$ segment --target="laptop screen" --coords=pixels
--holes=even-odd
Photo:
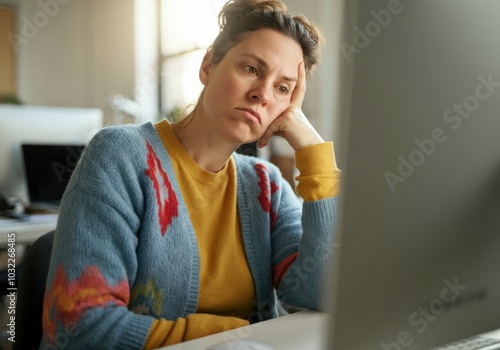
[[[46,204],[59,205],[71,175],[84,149],[84,145],[73,145],[23,144],[22,148],[29,199],[31,206],[35,206],[38,204]]]

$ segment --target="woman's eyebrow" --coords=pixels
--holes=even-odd
[[[265,61],[260,57],[252,53],[244,53],[240,55],[243,56],[255,59],[260,65],[267,69],[269,67],[266,61]],[[294,78],[286,76],[281,76],[280,78],[287,81],[292,82],[297,82],[298,80],[298,78]]]

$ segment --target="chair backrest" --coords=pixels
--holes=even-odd
[[[17,293],[16,314],[16,342],[13,343],[13,350],[26,349],[38,349],[42,336],[42,310],[47,278],[54,235],[54,230],[38,238],[26,251],[21,266]]]

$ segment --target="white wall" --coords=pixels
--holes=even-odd
[[[158,40],[158,17],[157,0],[135,0],[135,83],[134,90],[132,94],[140,106],[143,114],[149,120],[153,120],[157,118],[159,114],[159,66],[158,59],[159,55]]]
[[[157,39],[153,34],[156,24],[156,16],[145,21],[143,13],[156,4],[154,0],[20,0],[19,5],[18,38],[17,43],[19,50],[19,97],[27,104],[62,106],[95,107],[103,109],[106,123],[110,120],[109,98],[115,94],[120,94],[133,99],[138,86],[144,85],[145,68],[157,52],[153,46],[149,57],[137,53],[142,48]],[[141,97],[141,103],[148,114],[156,114],[155,109],[157,92],[156,87],[149,87],[146,92],[146,96]]]
[[[19,52],[19,95],[26,103],[61,106],[98,107],[105,111],[105,123],[110,121],[109,98],[113,93],[137,98],[144,113],[152,119],[158,115],[158,78],[156,36],[155,32],[157,23],[154,14],[156,0],[19,0],[19,32],[22,36],[18,42]],[[315,1],[293,0],[284,0],[291,11],[302,13],[320,25],[326,37],[326,45],[319,68],[310,79],[303,109],[325,139],[335,141],[337,151],[342,137],[345,113],[343,104],[349,88],[343,81],[350,81],[343,78],[349,68],[343,59],[338,43],[343,34],[343,28],[348,0],[319,0]]]

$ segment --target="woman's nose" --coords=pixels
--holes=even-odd
[[[253,86],[249,93],[249,96],[252,101],[254,101],[265,104],[269,102],[271,95],[271,88],[268,84],[264,82],[261,82]]]

